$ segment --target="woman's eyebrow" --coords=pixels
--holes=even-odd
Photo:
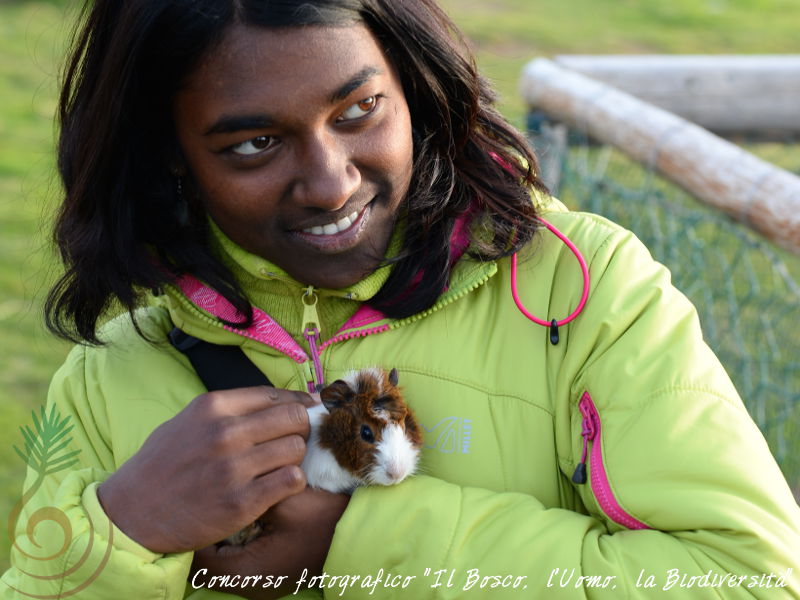
[[[227,116],[223,115],[203,134],[207,136],[222,133],[231,133],[243,130],[251,130],[267,128],[273,126],[274,120],[266,115],[253,115]]]
[[[357,73],[349,80],[330,95],[329,100],[331,104],[338,102],[344,99],[357,89],[369,81],[373,77],[382,73],[381,69],[375,66],[367,66]]]
[[[223,115],[210,127],[204,132],[205,136],[224,133],[232,133],[242,130],[254,130],[268,128],[274,126],[275,120],[267,115]],[[345,83],[329,95],[329,102],[333,104],[344,99],[357,89],[366,83],[373,77],[384,73],[381,69],[375,66],[366,66]]]

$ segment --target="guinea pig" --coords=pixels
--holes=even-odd
[[[394,485],[415,472],[422,443],[421,430],[411,410],[404,401],[399,391],[397,370],[393,369],[388,373],[378,368],[367,368],[350,372],[321,390],[322,404],[308,409],[310,428],[305,457],[301,464],[309,486],[337,493],[351,493],[356,487],[364,485]],[[221,544],[242,545],[259,536],[268,524],[268,513],[263,518],[224,540]]]
[[[335,381],[320,392],[322,404],[309,409],[310,433],[305,457],[301,465],[310,486],[338,493],[351,493],[357,486],[375,484],[393,486],[416,471],[422,440],[420,429],[410,409],[403,400],[398,387],[398,372],[393,368],[389,373],[377,368],[368,368],[348,373],[343,379]]]

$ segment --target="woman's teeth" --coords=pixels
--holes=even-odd
[[[305,233],[316,235],[334,235],[346,230],[357,220],[359,214],[357,210],[334,223],[330,223],[323,226],[316,226],[301,230]]]

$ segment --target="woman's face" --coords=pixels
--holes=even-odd
[[[408,190],[412,169],[413,149],[409,111],[397,73],[368,29],[361,25],[268,29],[234,24],[218,47],[206,56],[174,99],[174,117],[179,143],[203,203],[218,226],[238,245],[277,264],[301,283],[337,289],[354,283],[376,268],[388,244],[399,208]]]

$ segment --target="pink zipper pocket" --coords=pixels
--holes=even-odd
[[[585,484],[587,480],[586,473],[586,462],[588,454],[592,490],[602,510],[615,522],[629,529],[650,529],[647,525],[636,519],[624,510],[617,501],[613,494],[603,462],[601,440],[601,423],[599,414],[588,392],[585,392],[579,404],[579,408],[583,416],[582,426],[583,448],[581,460],[572,476],[572,481],[578,484]],[[587,449],[591,441],[591,452]]]

